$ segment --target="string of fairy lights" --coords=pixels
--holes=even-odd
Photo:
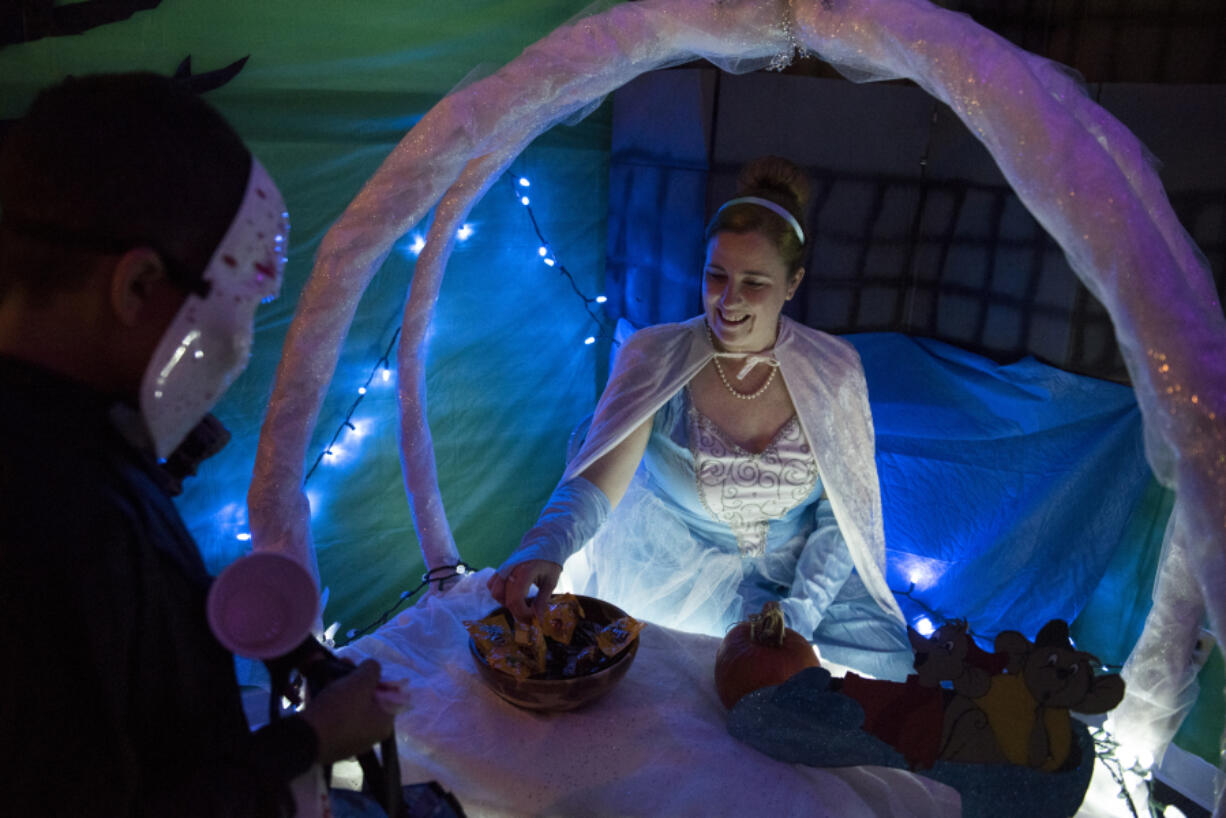
[[[561,260],[543,231],[532,204],[532,183],[527,177],[508,172],[503,176],[511,193],[525,212],[538,244],[535,256],[536,262],[555,271],[566,279],[572,292],[578,298],[596,329],[582,339],[585,346],[591,346],[601,337],[613,337],[606,327],[606,321],[596,308],[608,302],[604,294],[589,295],[572,272]],[[364,436],[368,430],[360,426],[356,416],[360,407],[374,385],[390,383],[393,376],[393,356],[401,335],[401,328],[397,327],[382,353],[370,368],[366,378],[358,388],[344,415],[326,444],[318,453],[304,477],[304,487],[319,468],[339,459],[342,443],[350,436]],[[473,569],[461,560],[454,565],[435,566],[422,575],[420,584],[399,594],[394,604],[375,621],[364,627],[347,631],[347,638],[352,639],[370,632],[389,620],[396,611],[422,590],[437,582],[440,591],[451,581]],[[407,249],[416,258],[425,247],[425,239],[419,234],[414,236]],[[470,224],[464,224],[457,230],[456,239],[464,243],[475,234],[475,228]],[[239,533],[239,540],[250,540],[250,533]]]
[[[573,274],[557,259],[550,244],[543,234],[531,205],[531,199],[527,192],[531,182],[526,177],[519,177],[513,189],[521,205],[524,206],[539,243],[538,256],[545,265],[555,269],[566,278],[575,294],[583,301],[584,307],[595,324],[603,329],[604,323],[602,319],[593,309],[593,305],[603,305],[608,301],[605,295],[588,296],[581,290]],[[585,345],[591,345],[597,340],[597,336],[589,335],[584,340]]]
[[[528,178],[508,171],[504,176],[515,199],[524,209],[538,243],[536,260],[564,277],[597,329],[583,339],[584,345],[593,345],[600,337],[611,337],[604,318],[595,308],[608,302],[604,294],[590,295],[585,292],[574,275],[555,253],[553,244],[546,238],[532,205],[531,182]],[[353,417],[375,382],[389,383],[392,377],[392,357],[402,331],[398,326],[381,356],[375,361],[344,416],[325,446],[320,450],[304,477],[304,486],[318,468],[337,456],[339,444],[346,434],[362,434]],[[467,241],[476,231],[472,224],[465,224],[457,230],[457,239],[461,242]],[[408,249],[416,257],[425,248],[425,238],[416,234]]]

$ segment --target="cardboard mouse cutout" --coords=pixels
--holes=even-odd
[[[981,650],[969,635],[966,620],[958,620],[942,626],[928,638],[909,628],[908,636],[915,654],[914,667],[916,671],[902,683],[864,678],[852,672],[845,676],[839,691],[857,701],[864,710],[863,730],[875,736],[903,754],[912,769],[921,770],[932,766],[939,756],[942,746],[944,715],[951,690],[967,699],[979,698],[989,691],[992,674],[1003,670],[1005,659]]]
[[[1103,713],[1115,707],[1124,697],[1124,683],[1119,675],[1097,676],[1093,670],[1101,665],[1093,655],[1076,649],[1069,638],[1067,623],[1053,619],[1040,630],[1033,644],[1017,631],[1003,631],[995,640],[996,653],[1009,658],[1005,673],[992,676],[987,690],[977,696],[957,693],[946,709],[941,756],[944,760],[984,763],[1010,763],[1051,771],[1060,770],[1071,755],[1072,740],[1070,711],[1091,714]]]

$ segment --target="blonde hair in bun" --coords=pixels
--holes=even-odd
[[[762,156],[747,163],[738,174],[736,198],[757,197],[773,202],[792,214],[799,224],[803,225],[810,192],[810,182],[804,172],[790,160],[777,156]],[[792,273],[801,267],[805,247],[789,223],[771,210],[751,203],[738,203],[722,208],[710,222],[705,232],[705,240],[709,240],[720,232],[746,233],[756,231],[771,240]]]

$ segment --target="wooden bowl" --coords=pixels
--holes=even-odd
[[[639,640],[636,635],[629,645],[614,657],[611,664],[590,674],[564,679],[529,678],[521,680],[489,665],[470,637],[469,648],[482,681],[500,697],[521,708],[546,712],[560,712],[582,707],[598,699],[610,691],[627,672],[637,652]],[[606,625],[626,615],[624,611],[608,602],[587,596],[576,595],[585,613],[585,620],[601,625]],[[489,612],[488,617],[502,612],[510,616],[504,606]]]

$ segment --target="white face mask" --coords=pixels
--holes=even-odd
[[[253,157],[246,192],[235,216],[201,277],[210,284],[207,296],[189,295],[160,341],[143,375],[140,394],[140,411],[159,458],[166,458],[215,404],[248,363],[254,327],[254,313],[259,304],[279,294],[287,247],[289,224],[283,198],[263,167]]]

